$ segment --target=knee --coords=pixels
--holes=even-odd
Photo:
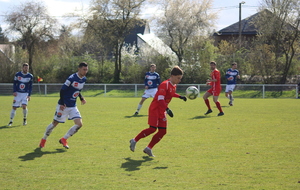
[[[159,133],[162,135],[165,135],[167,132],[167,130],[165,129],[159,129]]]

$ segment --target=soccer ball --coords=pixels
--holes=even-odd
[[[199,90],[194,86],[189,86],[186,90],[186,97],[190,99],[191,100],[193,100],[197,98],[199,93]]]

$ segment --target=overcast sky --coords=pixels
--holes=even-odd
[[[89,6],[90,0],[39,0],[44,2],[48,9],[50,15],[55,17],[62,23],[67,22],[65,18],[59,16],[74,12],[79,13],[86,13]],[[217,11],[219,17],[215,25],[214,29],[219,30],[236,22],[238,22],[239,16],[239,4],[242,0],[213,0],[213,6],[212,11]],[[3,21],[3,16],[8,12],[15,6],[20,4],[20,2],[25,2],[29,0],[0,0],[0,24],[3,29],[5,29],[6,25]],[[244,0],[246,2],[242,6],[242,19],[246,18],[256,13],[260,4],[261,0]],[[149,7],[145,7],[143,11],[142,17],[144,18],[151,17],[156,11]]]

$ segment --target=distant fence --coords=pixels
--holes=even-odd
[[[298,98],[298,86],[295,84],[237,84],[234,94],[235,97],[246,98]],[[143,95],[144,89],[144,84],[85,84],[84,89],[81,93],[85,96],[94,97],[139,97]],[[62,85],[61,83],[34,83],[32,95],[37,96],[53,96],[58,97],[60,89]],[[200,92],[200,97],[211,87],[204,84],[179,84],[177,87],[177,92],[180,94],[185,94],[185,89],[189,86],[196,86]],[[0,95],[12,95],[12,83],[0,83]],[[222,84],[223,92],[224,92],[226,84]],[[219,96],[223,96],[222,94]]]

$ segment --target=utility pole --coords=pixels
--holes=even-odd
[[[242,32],[241,23],[241,5],[246,3],[244,2],[246,1],[243,1],[239,3],[239,46],[241,49],[241,36]]]

